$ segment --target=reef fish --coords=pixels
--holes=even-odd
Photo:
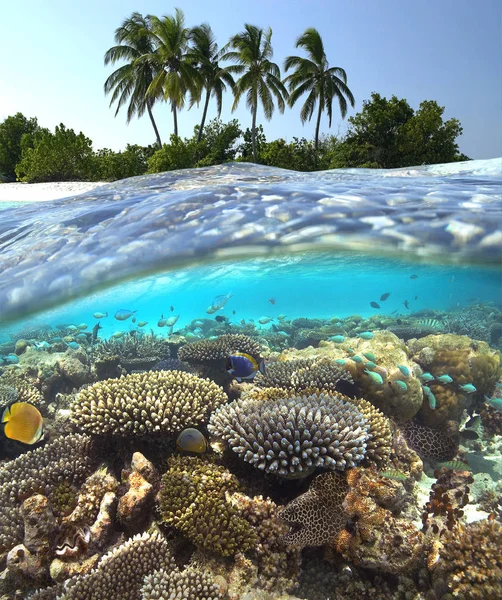
[[[283,321],[286,317],[286,315],[282,314],[281,314],[276,318],[280,321]]]
[[[341,365],[341,366],[345,365],[347,361],[343,359],[336,359],[334,362],[337,364]]]
[[[386,301],[390,295],[390,293],[385,293],[380,296],[380,301]]]
[[[187,428],[180,433],[176,441],[176,446],[178,450],[197,453],[204,453],[208,447],[208,443],[204,435],[198,430],[194,428]]]
[[[47,341],[44,341],[35,343],[36,350],[47,350],[51,348],[51,346]]]
[[[360,356],[356,355],[355,355],[351,357],[354,362],[358,363],[362,363],[363,361],[363,360]]]
[[[268,302],[273,305],[275,305],[276,301],[275,298],[271,297],[272,298],[269,298]]]
[[[78,325],[77,328],[82,331],[88,328],[88,325],[86,323],[82,323]]]
[[[437,404],[436,399],[432,391],[429,387],[424,385],[425,386],[422,386],[424,392],[428,399],[429,408],[432,410],[435,410]]]
[[[379,373],[365,369],[365,373],[370,377],[373,382],[379,384],[383,384],[383,379],[381,375]]]
[[[214,298],[212,303],[211,305],[206,311],[209,315],[223,308],[232,295],[230,293],[226,295],[220,295]]]
[[[336,343],[343,343],[345,340],[345,336],[341,335],[335,335],[330,338],[330,340]]]
[[[398,365],[398,368],[402,374],[406,377],[407,377],[410,375],[410,371],[408,367],[404,365]]]
[[[459,386],[461,390],[467,393],[473,393],[477,391],[477,388],[472,384],[471,383],[462,385]]]
[[[373,362],[376,361],[376,357],[374,353],[370,352],[367,352],[363,353],[363,356],[368,359],[368,360]]]
[[[437,463],[436,466],[441,469],[442,468],[453,470],[457,470],[470,471],[472,470],[469,465],[461,461],[457,461],[453,460],[454,461],[449,461],[441,462]]]
[[[119,339],[123,337],[125,334],[125,332],[123,331],[118,331],[114,333],[113,333],[111,337],[115,339]]]
[[[108,312],[104,313],[100,312],[95,312],[93,315],[94,318],[99,319],[105,318],[108,317]]]
[[[376,363],[372,361],[369,361],[365,363],[366,368],[371,369],[375,369],[377,365],[376,364]]]
[[[377,302],[373,301],[371,301],[370,304],[370,306],[376,309],[380,309],[381,307]]]
[[[413,280],[418,278],[418,275],[414,274],[410,276],[410,279]]]
[[[162,314],[160,319],[158,320],[157,325],[158,327],[162,327],[166,326],[166,321],[167,321]]]
[[[19,441],[25,444],[35,444],[42,438],[43,432],[43,420],[42,416],[36,407],[31,404],[24,402],[16,402],[4,410],[2,417],[2,423],[6,423],[4,433],[7,438]]]
[[[494,397],[490,398],[486,396],[485,395],[485,400],[486,404],[487,404],[498,411],[498,412],[502,412],[502,398],[498,397]]]
[[[434,380],[434,376],[431,374],[427,372],[426,372],[419,375],[419,379],[424,382],[429,382]]]
[[[148,321],[140,321],[137,323],[138,327],[143,327],[147,325],[148,323]]]
[[[258,323],[263,325],[267,324],[273,320],[273,318],[271,317],[263,317],[258,320]]]
[[[173,316],[166,319],[166,326],[171,327],[173,327],[179,319],[180,315],[176,315],[178,316]]]
[[[453,380],[448,374],[444,374],[440,376],[438,376],[436,377],[436,381],[437,381],[444,384],[453,382]]]
[[[367,331],[359,334],[358,333],[358,337],[364,340],[368,340],[373,339],[374,335],[372,332]]]
[[[134,310],[136,311],[132,311],[125,309],[120,309],[115,313],[114,318],[120,321],[124,321],[128,319],[134,314],[138,311]]]
[[[379,475],[385,478],[392,480],[401,482],[406,481],[407,478],[405,474],[398,470],[394,469],[390,469],[390,470],[383,471],[379,473]]]
[[[265,363],[262,358],[259,363],[253,356],[246,353],[235,352],[235,353],[229,356],[227,360],[227,371],[239,381],[246,379],[253,379],[258,371],[265,374]]]
[[[18,356],[14,354],[9,354],[1,357],[0,359],[3,365],[4,364],[8,364],[6,365],[13,364],[17,364],[20,362]]]
[[[393,380],[392,383],[401,390],[405,392],[408,388],[407,384],[403,381],[399,380]]]

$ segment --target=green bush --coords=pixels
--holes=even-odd
[[[96,168],[96,159],[92,147],[92,142],[81,133],[77,135],[72,129],[68,129],[61,123],[55,130],[54,134],[46,130],[35,132],[33,139],[33,147],[29,147],[26,135],[21,139],[22,153],[21,161],[16,165],[16,174],[19,180],[29,182],[68,181],[92,181],[100,180]]]
[[[148,159],[152,156],[155,151],[155,146],[150,146],[128,145],[125,150],[120,152],[115,152],[109,149],[101,149],[96,152],[96,168],[99,179],[107,181],[112,181],[145,174],[148,167]]]
[[[0,125],[0,181],[11,181],[15,180],[16,176],[15,168],[21,157],[21,138],[25,138],[24,145],[27,147],[33,144],[33,134],[40,129],[36,118],[27,118],[21,113],[16,113],[15,115],[7,117]]]

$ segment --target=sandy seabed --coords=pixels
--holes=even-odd
[[[0,202],[24,202],[45,201],[68,197],[84,193],[104,184],[106,182],[54,182],[52,183],[39,183],[35,184],[21,183],[10,183],[0,184]]]

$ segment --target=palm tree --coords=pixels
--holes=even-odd
[[[275,108],[273,95],[275,97],[279,111],[284,113],[285,101],[288,97],[288,93],[280,78],[280,69],[278,65],[270,60],[274,54],[271,42],[272,32],[271,28],[264,30],[253,25],[245,24],[244,31],[232,37],[224,49],[223,60],[228,60],[237,63],[226,67],[227,71],[232,73],[241,74],[234,87],[234,100],[232,111],[236,109],[244,92],[246,92],[246,103],[252,114],[252,140],[253,160],[257,162],[256,149],[256,122],[258,103],[261,102],[266,119],[270,120]]]
[[[347,115],[347,99],[353,107],[355,103],[353,95],[347,85],[347,78],[345,70],[339,67],[330,67],[325,53],[322,39],[318,31],[314,28],[307,28],[303,34],[297,39],[296,46],[304,49],[309,57],[289,56],[285,59],[284,67],[287,72],[291,67],[296,70],[283,81],[288,84],[290,94],[288,103],[292,107],[302,95],[309,92],[308,96],[303,105],[300,114],[301,121],[304,123],[312,118],[317,103],[319,103],[315,134],[315,149],[318,150],[320,121],[323,110],[327,111],[330,128],[332,120],[332,104],[335,96],[338,100],[342,119]]]
[[[161,98],[170,102],[174,121],[174,135],[178,137],[178,128],[177,111],[183,108],[187,92],[196,97],[202,85],[202,77],[189,53],[190,28],[185,27],[183,12],[179,9],[175,9],[175,16],[165,16],[161,19],[151,15],[151,32],[152,42],[155,49],[151,53],[139,58],[137,62],[144,62],[155,65],[156,74],[147,91],[147,96],[153,99]]]
[[[193,45],[189,53],[192,59],[198,67],[203,79],[203,87],[206,92],[205,100],[201,122],[198,135],[198,142],[202,139],[204,126],[207,114],[209,102],[212,95],[216,99],[217,107],[217,116],[220,117],[222,108],[222,96],[228,84],[233,90],[234,84],[234,80],[230,73],[224,68],[219,65],[222,53],[218,48],[213,32],[208,24],[204,24],[195,27],[191,30],[190,37]],[[200,96],[192,99],[192,105],[200,100]]]
[[[127,109],[127,124],[136,115],[140,117],[147,111],[154,129],[158,146],[161,147],[161,141],[157,126],[153,116],[152,110],[154,99],[145,95],[155,76],[155,70],[153,65],[146,61],[140,63],[136,60],[142,56],[150,54],[154,51],[150,30],[151,26],[150,16],[144,17],[139,12],[134,12],[131,16],[123,21],[122,26],[115,30],[115,40],[117,44],[106,52],[104,58],[105,65],[114,64],[118,61],[124,60],[128,62],[116,70],[108,77],[104,85],[105,94],[112,92],[110,106],[117,101],[116,116],[123,105],[129,101]]]

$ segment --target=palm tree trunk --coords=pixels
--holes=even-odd
[[[174,102],[172,102],[172,108],[174,123],[174,134],[177,138],[178,136],[178,127],[177,112],[176,103]]]
[[[150,102],[147,102],[147,106],[148,114],[150,118],[156,137],[157,144],[160,149],[162,145],[162,144],[158,129],[152,113]]]
[[[202,138],[203,134],[203,130],[205,123],[209,102],[210,101],[211,89],[207,88],[205,103],[201,122],[198,137],[198,142],[200,142]]]
[[[253,161],[257,164],[256,143],[256,127],[257,105],[257,98],[256,100],[253,107],[252,122],[252,145]]]
[[[321,95],[319,98],[319,108],[316,125],[315,134],[315,149],[316,153],[317,153],[319,142],[319,133],[321,118],[323,106],[323,99]]]

